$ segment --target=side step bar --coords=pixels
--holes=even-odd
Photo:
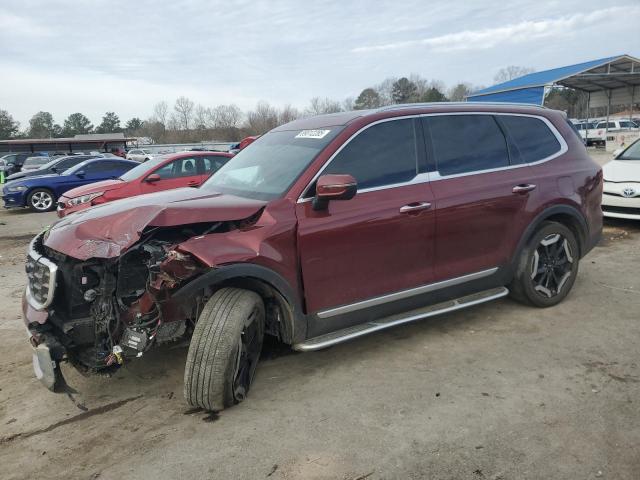
[[[469,307],[504,297],[510,293],[505,286],[496,288],[465,296],[460,298],[417,309],[357,325],[309,339],[304,342],[293,345],[293,350],[304,351],[312,351],[321,349],[350,340],[381,330],[403,324]]]

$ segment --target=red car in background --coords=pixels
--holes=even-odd
[[[57,209],[58,216],[62,218],[68,214],[88,208],[95,205],[143,194],[184,187],[198,187],[211,175],[227,162],[234,155],[224,152],[184,152],[161,156],[135,167],[117,179],[98,182],[70,190],[59,198]]]

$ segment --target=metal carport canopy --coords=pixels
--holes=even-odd
[[[558,85],[588,92],[590,97],[590,107],[606,106],[612,104],[632,105],[640,96],[640,60],[629,55],[625,54],[529,74],[473,93],[467,97],[467,101],[480,102],[498,102],[543,104],[545,95],[550,87]]]

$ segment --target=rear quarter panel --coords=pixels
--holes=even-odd
[[[549,111],[546,115],[563,137],[568,147],[568,151],[559,157],[543,163],[530,165],[532,180],[538,187],[527,208],[528,223],[545,210],[555,205],[566,205],[577,210],[586,221],[588,228],[588,236],[592,239],[599,236],[602,226],[601,198],[602,194],[602,169],[589,155],[583,143],[569,126],[561,112]]]

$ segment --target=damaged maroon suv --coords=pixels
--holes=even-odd
[[[164,343],[191,339],[185,369],[184,394],[189,404],[216,411],[242,401],[248,393],[266,334],[303,351],[323,348],[382,329],[512,295],[515,299],[540,308],[555,305],[569,293],[577,276],[579,260],[598,242],[602,227],[601,200],[602,174],[562,112],[510,104],[444,104],[406,105],[304,118],[274,129],[234,157],[200,188],[187,188],[145,195],[93,207],[65,218],[32,240],[26,266],[28,281],[23,304],[25,322],[30,333],[36,373],[52,391],[64,386],[59,362],[67,362],[87,373],[110,372]]]

